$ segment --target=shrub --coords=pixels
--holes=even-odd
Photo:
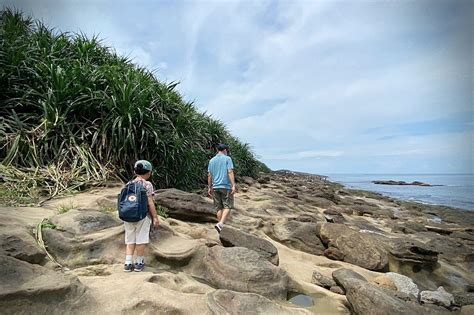
[[[28,174],[39,187],[46,188],[42,192],[49,196],[54,196],[66,190],[75,190],[102,183],[109,178],[128,179],[132,176],[133,162],[138,159],[146,159],[151,161],[155,169],[153,180],[159,188],[172,187],[190,190],[205,184],[207,160],[214,154],[212,148],[216,143],[225,142],[230,144],[238,175],[256,176],[263,166],[251,152],[248,144],[243,144],[229,133],[224,125],[207,114],[198,112],[192,102],[186,102],[176,90],[178,82],[165,83],[158,81],[153,72],[134,64],[128,59],[119,55],[112,49],[104,46],[97,37],[88,38],[82,34],[72,35],[51,30],[41,23],[10,9],[1,11],[0,24],[0,158],[4,167],[0,171],[15,169],[19,173]]]

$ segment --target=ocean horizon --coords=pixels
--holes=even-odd
[[[368,173],[352,174],[334,173],[326,175],[330,181],[339,183],[349,188],[359,189],[376,192],[393,198],[435,205],[444,205],[474,211],[474,174],[469,173],[461,174],[391,174],[387,173],[383,174],[366,174]],[[441,185],[432,187],[416,186],[380,185],[371,182],[376,180],[391,180],[411,182],[418,181],[434,185]]]

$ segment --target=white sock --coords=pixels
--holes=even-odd
[[[136,256],[135,262],[138,263],[144,263],[144,256]]]
[[[219,223],[216,224],[221,228],[225,225],[224,224],[219,222]]]
[[[125,262],[125,264],[132,264],[133,256],[134,255],[126,255]]]

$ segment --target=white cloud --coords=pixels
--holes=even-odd
[[[465,169],[473,168],[465,161],[472,161],[472,131],[455,134],[399,137],[382,141],[377,139],[391,134],[366,134],[368,129],[435,119],[458,112],[472,112],[472,53],[472,24],[468,12],[473,6],[473,2],[417,2],[245,1],[188,1],[168,3],[144,3],[139,6],[123,1],[115,11],[109,1],[96,2],[16,1],[17,6],[28,7],[33,13],[64,30],[82,30],[88,34],[99,33],[120,52],[128,54],[139,64],[158,69],[160,78],[170,81],[181,81],[179,88],[188,100],[195,100],[198,107],[226,123],[236,136],[253,145],[257,154],[272,167],[288,168],[295,166],[310,169],[332,170],[347,167],[358,173],[375,166],[375,159],[400,171],[408,168],[414,158],[424,159],[433,172],[442,171],[443,165],[460,165]],[[317,167],[310,165],[311,159],[318,159]],[[360,158],[358,164],[351,162]]]

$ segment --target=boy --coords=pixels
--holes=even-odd
[[[145,265],[144,260],[144,253],[146,245],[149,243],[149,235],[150,227],[153,222],[154,227],[159,226],[159,221],[153,199],[154,192],[153,185],[148,180],[151,175],[152,167],[151,163],[145,160],[138,160],[134,166],[134,171],[137,176],[133,181],[142,181],[147,193],[148,211],[148,215],[143,219],[137,222],[124,222],[125,232],[126,254],[124,269],[125,272],[129,272],[133,270],[137,272],[142,271]],[[132,263],[133,255],[136,249],[136,257],[134,266]]]

